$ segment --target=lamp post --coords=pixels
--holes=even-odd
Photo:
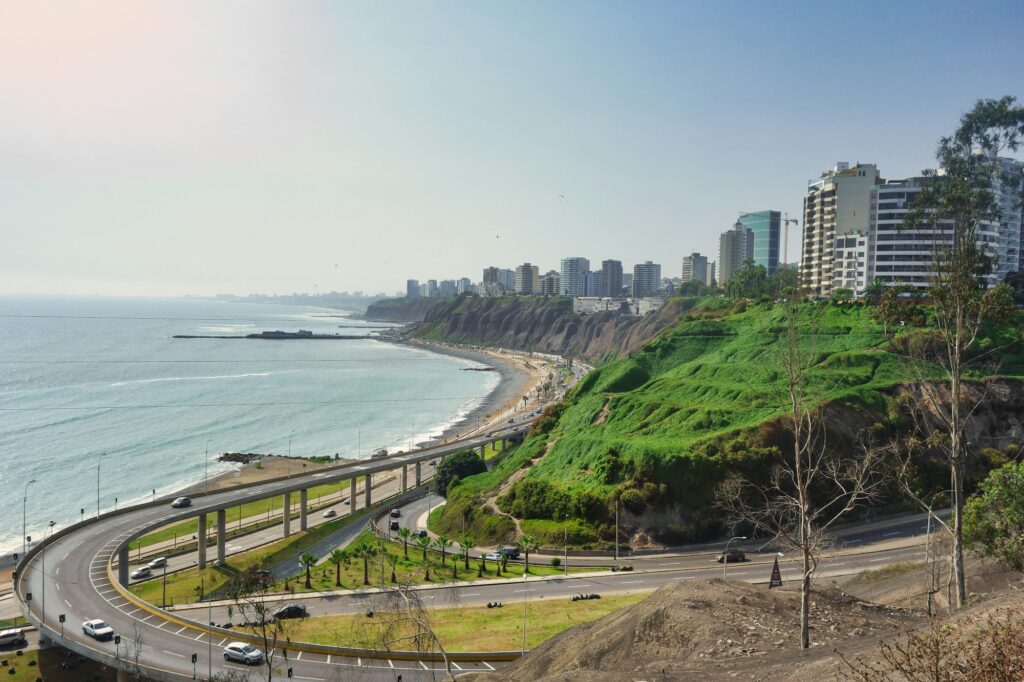
[[[204,455],[204,495],[208,494],[208,455],[210,440],[208,440],[205,450]]]
[[[102,459],[107,453],[104,452],[99,455],[97,462],[97,519],[100,515],[100,480],[101,465]]]
[[[524,587],[523,615],[522,628],[522,654],[525,655],[527,638],[526,634],[527,622],[527,611],[528,593]],[[524,571],[523,576],[524,586],[527,580],[527,575]]]
[[[24,491],[23,500],[23,550],[22,557],[24,557],[27,552],[27,517],[26,513],[27,505],[27,495],[29,486],[37,482],[35,478],[26,483]]]
[[[294,430],[289,433],[288,448],[288,453],[287,476],[291,477],[290,476],[290,471],[292,451],[292,441]]]
[[[745,540],[748,538],[745,536],[735,536],[730,539],[726,544],[725,551],[723,555],[723,579],[727,579],[727,570],[729,558],[729,546],[733,540]]]
[[[41,570],[42,574],[41,581],[42,586],[41,597],[41,607],[40,622],[45,625],[45,583],[46,579],[45,560],[45,542],[48,533],[51,533],[55,525],[55,521],[50,521],[42,539],[40,552],[41,558]]]
[[[568,520],[568,516],[566,513],[564,524],[564,559],[563,564],[564,570],[564,574],[567,578],[568,560],[568,547],[567,536]]]

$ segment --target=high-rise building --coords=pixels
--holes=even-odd
[[[695,251],[694,253],[682,259],[682,272],[681,279],[684,284],[695,280],[707,285],[710,283],[708,279],[708,258]]]
[[[766,210],[757,212],[740,214],[738,221],[753,232],[754,238],[752,257],[755,263],[765,267],[768,275],[773,274],[779,265],[781,221],[781,211]]]
[[[560,285],[563,294],[567,296],[576,297],[585,295],[585,274],[589,269],[589,260],[581,257],[570,257],[561,259]]]
[[[458,280],[457,285],[457,294],[462,295],[460,294],[471,293],[473,290],[473,284],[471,280],[467,277],[463,277]]]
[[[809,182],[804,201],[804,222],[800,270],[801,288],[811,296],[828,296],[833,286],[835,239],[851,237],[867,238],[870,219],[870,198],[875,187],[883,182],[875,165],[840,162],[830,170],[824,172],[819,179]],[[720,271],[725,267],[720,263]]]
[[[706,282],[708,286],[717,286],[718,282],[716,276],[716,263],[713,261],[709,261],[707,267]]]
[[[407,298],[415,298],[420,296],[420,285],[418,280],[412,279],[407,280],[406,293]]]
[[[527,262],[517,267],[515,271],[515,290],[517,294],[530,295],[539,293],[539,268]]]
[[[738,221],[731,229],[721,234],[718,267],[719,284],[725,284],[739,268],[743,265],[744,261],[753,258],[754,240],[754,232]]]
[[[600,295],[606,297],[614,298],[623,296],[623,270],[621,261],[615,260],[603,260],[600,275]]]
[[[494,292],[496,288],[504,292],[510,292],[515,290],[515,274],[512,270],[493,267],[484,268],[482,282],[485,289],[490,292]]]
[[[558,271],[551,270],[540,277],[540,294],[544,296],[556,296],[561,294],[560,283],[560,275]]]
[[[661,268],[660,264],[655,264],[650,261],[644,263],[635,265],[633,270],[632,291],[633,298],[639,298],[656,294],[659,290],[661,278]]]
[[[602,294],[602,272],[587,271],[584,275],[584,287],[583,296],[592,297],[600,297]]]
[[[436,297],[440,296],[440,292],[438,286],[438,282],[432,278],[427,281],[428,293],[428,297]]]

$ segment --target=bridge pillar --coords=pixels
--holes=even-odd
[[[479,446],[479,455],[482,461],[483,460],[485,459],[485,444],[484,446],[483,444]]]
[[[283,495],[283,505],[282,509],[283,513],[283,537],[286,538],[290,536],[291,532],[291,520],[290,516],[291,506],[291,496],[290,492],[285,492]]]
[[[202,569],[206,567],[206,513],[201,513],[198,518],[197,533],[196,535],[198,543],[198,568]]]
[[[132,677],[127,670],[118,668],[117,673],[117,677],[116,675],[117,682],[131,682]]]
[[[226,509],[219,509],[217,512],[216,524],[217,546],[217,560],[220,566],[224,564],[226,557]]]
[[[403,464],[401,471],[401,492],[404,493],[408,490],[408,469],[407,465]]]
[[[355,477],[350,479],[349,501],[350,505],[350,511],[353,512],[356,510],[357,498],[357,482]]]
[[[118,580],[122,585],[127,587],[129,584],[129,549],[127,543],[119,552]]]
[[[302,489],[300,492],[300,531],[304,531],[307,530],[307,518],[308,496],[308,489]]]
[[[414,471],[414,476],[415,484],[418,488],[421,484],[421,461],[416,461]]]
[[[372,475],[368,472],[365,477],[364,488],[364,508],[370,508],[372,501]]]

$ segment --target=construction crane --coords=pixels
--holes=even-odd
[[[788,218],[788,212],[783,214],[783,227],[784,233],[783,240],[782,261],[781,265],[785,268],[788,255],[788,232],[790,223],[796,225],[800,224],[798,219],[792,219]]]

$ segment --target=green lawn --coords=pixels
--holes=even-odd
[[[432,629],[448,651],[502,651],[517,650],[522,646],[523,602],[505,604],[503,608],[470,607],[433,609],[428,612]],[[617,610],[637,603],[646,598],[648,594],[611,595],[600,600],[572,602],[565,598],[531,600],[527,604],[527,647],[531,648],[572,626],[599,619]],[[379,615],[370,620],[363,615],[313,617],[299,621],[290,621],[286,635],[293,640],[336,646],[374,646],[380,643],[379,632],[386,618]]]

